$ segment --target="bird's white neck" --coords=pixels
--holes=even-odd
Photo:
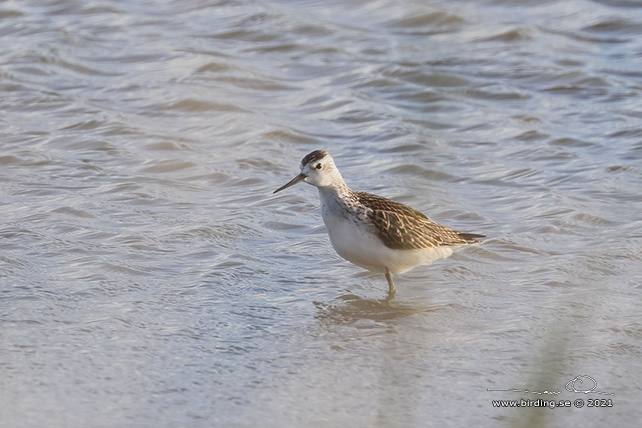
[[[329,198],[344,199],[349,196],[351,191],[347,185],[343,180],[340,174],[337,175],[329,186],[319,186],[318,189],[321,198]]]

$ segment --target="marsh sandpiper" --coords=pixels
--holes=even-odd
[[[358,266],[374,272],[384,273],[389,285],[389,299],[397,292],[391,274],[401,274],[421,265],[428,265],[437,259],[449,257],[455,249],[462,247],[481,243],[484,235],[460,232],[435,222],[420,212],[406,205],[373,194],[351,190],[344,181],[332,158],[326,151],[316,150],[304,157],[300,166],[302,172],[289,182],[272,193],[279,192],[302,181],[317,187],[320,197],[322,216],[326,226],[332,246],[341,257]]]

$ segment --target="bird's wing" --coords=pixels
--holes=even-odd
[[[464,245],[479,241],[467,239],[464,234],[448,227],[438,224],[420,212],[406,205],[375,195],[364,192],[355,192],[355,196],[366,208],[366,214],[373,223],[382,242],[391,249],[412,250],[432,248],[444,245]]]

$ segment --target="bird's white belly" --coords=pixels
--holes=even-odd
[[[359,266],[371,271],[385,273],[387,268],[392,274],[403,273],[417,266],[429,264],[436,259],[448,257],[452,254],[453,247],[440,247],[417,250],[395,250],[386,246],[377,235],[374,226],[363,222],[357,217],[323,204],[322,213],[332,246],[341,257]]]

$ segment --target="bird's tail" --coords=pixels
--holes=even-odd
[[[470,233],[459,232],[458,235],[461,238],[466,241],[467,244],[474,244],[483,243],[483,238],[487,237],[485,235]]]

